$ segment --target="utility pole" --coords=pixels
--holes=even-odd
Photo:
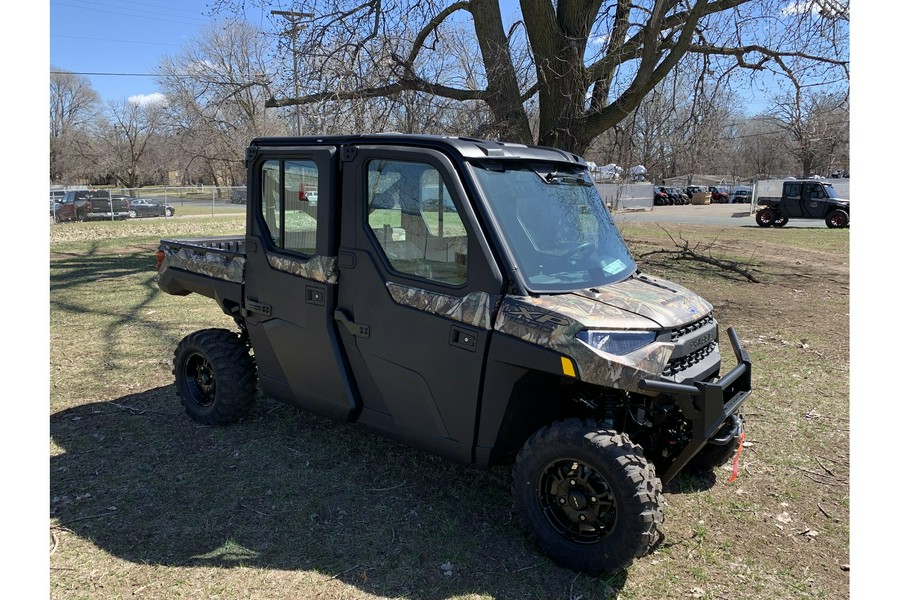
[[[285,17],[291,25],[289,32],[291,36],[292,43],[293,65],[294,93],[294,99],[299,98],[298,54],[297,47],[297,40],[299,32],[307,26],[300,23],[299,19],[308,19],[315,16],[311,13],[304,13],[292,11],[282,11],[272,10],[270,14]],[[301,122],[300,107],[299,103],[295,105],[296,127],[296,133],[299,137],[303,135],[303,130]]]

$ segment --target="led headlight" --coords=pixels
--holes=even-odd
[[[592,348],[610,354],[624,356],[655,341],[657,335],[652,332],[641,331],[637,332],[627,331],[606,331],[584,330],[577,334],[577,338]]]

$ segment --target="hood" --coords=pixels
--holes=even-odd
[[[684,287],[669,281],[644,275],[637,275],[620,282],[600,287],[561,294],[538,296],[508,296],[503,299],[495,324],[496,330],[546,346],[568,343],[583,329],[627,330],[645,330],[674,329],[699,320],[712,311],[712,306],[701,297]]]
[[[574,296],[596,302],[600,305],[592,310],[591,317],[599,317],[595,324],[593,318],[583,324],[589,327],[609,327],[610,320],[625,319],[630,315],[650,320],[660,328],[673,328],[696,321],[712,311],[712,305],[691,290],[670,281],[641,274],[617,283],[595,288],[573,292]]]
[[[497,331],[558,352],[573,359],[578,369],[578,377],[587,382],[640,392],[640,379],[660,376],[672,353],[675,344],[657,341],[625,356],[610,355],[593,349],[577,338],[579,332],[586,329],[605,330],[644,330],[675,329],[702,319],[712,311],[712,306],[698,295],[675,283],[643,275],[637,275],[620,282],[600,287],[561,294],[540,296],[507,296],[502,300],[494,326]]]

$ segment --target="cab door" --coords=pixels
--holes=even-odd
[[[337,155],[335,147],[251,147],[251,173],[248,184],[248,230],[247,234],[244,305],[242,309],[256,360],[261,388],[268,395],[340,420],[353,420],[359,412],[358,400],[346,367],[346,358],[336,334],[333,316],[337,295],[337,204]]]
[[[780,209],[785,216],[792,218],[801,218],[804,216],[802,206],[802,186],[800,182],[786,182],[784,185],[782,199]]]
[[[803,193],[804,200],[803,203],[804,215],[805,217],[817,219],[824,218],[827,206],[828,196],[822,186],[822,185],[816,182],[802,184],[804,188]]]
[[[344,148],[339,287],[335,317],[363,404],[358,423],[462,462],[472,461],[483,371],[503,281],[453,163],[438,150],[361,146]]]

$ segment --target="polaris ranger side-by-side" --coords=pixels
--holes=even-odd
[[[828,228],[849,228],[850,215],[849,200],[839,198],[831,183],[815,180],[791,180],[783,182],[782,197],[761,197],[756,201],[759,207],[756,213],[756,223],[762,227],[784,227],[790,219],[824,219]]]
[[[158,251],[158,287],[173,295],[197,293],[213,298],[235,320],[237,332],[212,328],[187,335],[174,352],[176,389],[187,412],[200,423],[221,424],[237,421],[248,411],[259,387],[267,396],[380,433],[426,451],[481,468],[513,463],[513,501],[538,548],[564,566],[590,573],[617,571],[648,552],[659,538],[663,517],[662,486],[685,468],[710,469],[731,459],[744,429],[740,409],[751,392],[751,362],[732,328],[727,334],[738,363],[729,373],[720,374],[719,331],[710,304],[684,287],[639,271],[580,157],[555,149],[458,138],[388,134],[360,136],[256,139],[247,149],[247,227],[245,237],[163,240]]]

